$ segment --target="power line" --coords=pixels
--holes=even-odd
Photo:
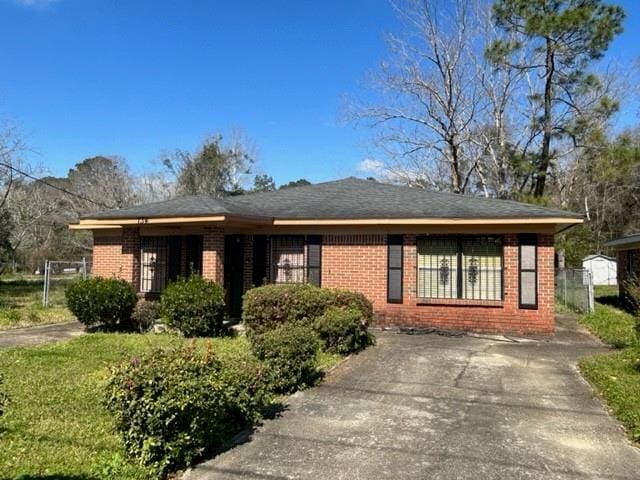
[[[40,178],[35,177],[9,164],[0,161],[0,166],[3,166],[37,182],[41,183],[51,188],[55,189],[64,193],[78,198],[104,208],[113,209],[114,207],[93,200],[89,198],[79,194],[75,192],[70,191],[64,188],[50,183]]]

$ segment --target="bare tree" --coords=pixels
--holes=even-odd
[[[382,63],[379,72],[371,77],[372,84],[380,93],[380,101],[375,104],[356,105],[350,111],[352,118],[366,121],[376,132],[377,144],[386,155],[385,168],[391,177],[410,184],[464,193],[474,189],[478,171],[478,158],[470,154],[473,148],[470,132],[477,116],[481,92],[475,77],[473,56],[478,53],[480,37],[474,3],[462,0],[424,2],[419,0],[408,0],[393,4],[408,31],[404,36],[391,35],[387,38],[392,60]]]

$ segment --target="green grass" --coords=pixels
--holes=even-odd
[[[75,318],[66,307],[64,292],[67,285],[76,279],[63,278],[53,280],[50,287],[49,306],[45,309],[42,305],[42,297],[43,283],[42,279],[8,279],[4,277],[0,282],[0,330],[29,326],[70,321]]]
[[[5,389],[13,400],[0,420],[0,479],[33,479],[37,478],[98,479],[106,478],[133,479],[145,478],[144,470],[124,460],[118,437],[113,430],[110,416],[102,404],[102,391],[108,376],[108,366],[158,346],[178,345],[190,341],[173,335],[97,333],[86,335],[64,343],[0,350],[0,371],[5,375]],[[245,337],[212,339],[213,349],[220,357],[246,352],[248,343]],[[340,356],[323,353],[320,359],[320,367],[324,372],[339,362]]]
[[[583,359],[578,363],[582,374],[595,388],[607,404],[611,411],[624,427],[633,441],[640,442],[640,339],[634,328],[636,320],[632,315],[616,307],[617,303],[617,287],[597,287],[595,294],[597,299],[595,312],[581,317],[580,322],[605,343],[619,350],[613,353],[603,354]]]

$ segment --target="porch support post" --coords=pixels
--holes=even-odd
[[[203,278],[209,279],[214,281],[220,285],[223,285],[224,277],[224,231],[222,227],[216,226],[207,226],[205,230],[203,241],[203,261],[202,272]]]

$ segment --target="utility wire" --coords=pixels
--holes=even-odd
[[[113,209],[114,207],[95,201],[89,198],[74,192],[68,190],[64,188],[50,183],[40,178],[35,177],[9,164],[0,161],[0,166],[3,166],[35,181],[43,184],[51,188],[55,189],[64,193],[78,198],[104,208]]]

